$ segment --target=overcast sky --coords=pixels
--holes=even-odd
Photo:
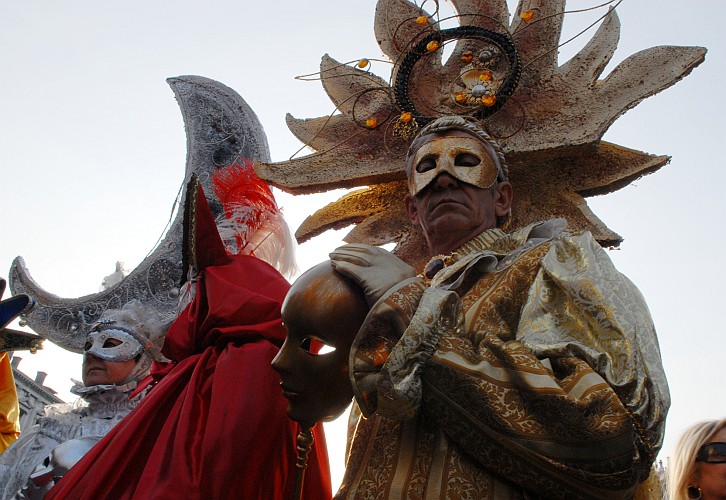
[[[295,81],[294,76],[317,71],[320,57],[326,53],[341,61],[382,56],[373,36],[374,0],[251,1],[247,0],[133,0],[94,2],[75,0],[37,0],[0,3],[0,151],[3,241],[0,247],[0,275],[5,276],[14,256],[23,255],[35,279],[49,292],[68,298],[94,293],[119,260],[131,270],[149,251],[162,234],[183,178],[186,149],[183,121],[165,77],[194,74],[216,79],[239,92],[257,113],[266,129],[274,161],[286,159],[301,146],[284,125],[286,111],[300,118],[328,115],[334,109],[319,83]],[[620,250],[609,252],[619,269],[636,283],[647,299],[657,327],[673,400],[662,457],[666,457],[682,428],[697,420],[726,416],[721,369],[725,347],[723,321],[725,268],[722,255],[725,202],[721,193],[726,174],[720,158],[724,140],[724,42],[722,36],[726,5],[723,1],[625,0],[618,8],[623,28],[615,63],[637,51],[656,45],[701,45],[710,49],[704,64],[678,85],[644,102],[616,121],[604,139],[634,149],[673,156],[670,165],[614,194],[588,201],[592,209],[608,226],[626,238]],[[80,358],[50,346],[38,355],[22,354],[21,369],[33,377],[37,369],[49,372],[47,383],[68,400],[69,377],[80,378]],[[294,230],[308,214],[336,198],[340,193],[293,198],[283,193],[278,197]],[[299,266],[304,269],[322,260],[338,245],[343,233],[329,233],[299,247]],[[328,430],[339,463],[344,431],[339,427]],[[560,52],[561,64],[589,39],[590,33]],[[567,31],[588,24],[589,14],[566,19]],[[598,4],[595,0],[570,1],[570,9]]]

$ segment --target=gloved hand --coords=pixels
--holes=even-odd
[[[404,280],[416,275],[414,268],[386,250],[378,247],[362,244],[349,244],[338,248],[329,254],[334,269],[343,275],[352,279],[361,286],[365,294],[369,307],[373,306],[391,287]]]

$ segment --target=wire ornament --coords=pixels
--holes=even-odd
[[[516,97],[517,96],[511,96],[507,102],[507,105],[494,116],[489,119],[484,121],[482,124],[491,137],[499,141],[508,139],[514,136],[522,130],[526,121],[526,109]],[[514,105],[519,109],[521,118],[520,119],[512,132],[508,134],[502,132],[498,132],[496,126],[502,122],[506,121],[506,112]]]
[[[343,63],[319,72],[296,76],[300,81],[311,81],[349,77],[353,76],[363,78],[368,74],[372,74],[372,62],[380,62],[393,65],[394,69],[389,76],[389,83],[393,91],[392,107],[396,107],[403,113],[412,113],[411,126],[396,122],[397,136],[404,140],[410,140],[417,130],[436,116],[456,113],[468,115],[483,121],[500,110],[508,98],[515,94],[519,75],[532,64],[581,36],[604,19],[607,13],[600,17],[576,35],[522,64],[516,54],[516,37],[532,27],[553,17],[596,10],[614,4],[613,10],[624,0],[610,0],[596,6],[553,14],[522,23],[509,35],[507,26],[491,16],[475,13],[461,13],[441,18],[439,0],[426,0],[420,4],[413,3],[427,22],[413,37],[403,42],[398,34],[407,25],[418,22],[418,17],[408,17],[397,25],[391,37],[393,43],[402,53],[395,62],[380,59],[360,58]],[[503,84],[492,93],[492,104],[472,107],[473,99],[469,98],[467,105],[453,100],[453,109],[446,109],[441,101],[436,108],[426,102],[414,105],[402,83],[411,78],[414,64],[424,57],[436,57],[442,53],[444,44],[458,42],[468,37],[487,41],[498,47],[507,58],[510,65],[510,75]],[[352,121],[364,129],[376,129],[389,121],[394,113],[393,108],[382,112],[384,117],[360,116],[358,102],[368,93],[388,90],[380,87],[368,89],[348,97],[343,103],[352,102]],[[497,26],[501,33],[476,26],[462,26],[442,30],[437,27],[444,21],[480,19]],[[493,135],[502,138],[509,138],[522,129],[527,114],[523,105],[516,103],[522,113],[521,124],[510,133]],[[326,121],[314,136],[290,156],[290,160],[296,157],[317,138],[330,121]],[[358,135],[354,134],[331,147],[312,153],[318,155],[330,152]],[[347,67],[356,72],[343,75],[329,75],[339,67]],[[436,51],[423,50],[431,40],[442,44]],[[540,12],[539,1],[535,7],[531,2],[526,11]],[[434,11],[430,15],[424,10],[427,3],[434,3]],[[463,72],[448,86],[461,85]],[[341,109],[339,104],[328,117],[332,118]],[[361,66],[362,61],[369,63]],[[424,112],[416,112],[418,108]]]

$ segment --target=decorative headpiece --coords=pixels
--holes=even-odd
[[[311,215],[295,233],[300,243],[326,230],[357,224],[344,240],[378,245],[396,242],[395,254],[416,265],[426,261],[426,246],[419,229],[410,223],[401,202],[406,190],[404,158],[412,137],[428,122],[444,115],[460,115],[474,120],[502,145],[515,193],[511,224],[514,228],[552,217],[566,217],[572,229],[588,229],[603,246],[617,246],[623,239],[608,228],[589,210],[583,197],[609,193],[667,164],[669,157],[651,155],[601,141],[602,136],[617,117],[646,98],[678,82],[704,60],[706,49],[698,47],[654,47],[630,56],[603,79],[598,79],[616,49],[620,26],[615,9],[607,10],[592,40],[568,62],[558,66],[557,57],[565,9],[565,0],[521,0],[510,26],[507,2],[486,0],[450,0],[458,14],[452,19],[438,19],[438,0],[428,3],[437,8],[433,15],[409,0],[378,0],[374,27],[377,42],[393,64],[390,83],[370,72],[371,60],[361,59],[344,64],[324,55],[318,76],[339,113],[330,116],[302,120],[288,116],[288,127],[314,154],[278,163],[258,163],[255,167],[261,177],[281,189],[297,194],[364,186]],[[457,20],[461,26],[442,30],[439,22]],[[447,61],[443,59],[445,44],[454,44]]]
[[[250,161],[246,160],[240,164],[235,164],[216,173],[214,179],[214,190],[225,206],[225,214],[215,220],[200,180],[196,175],[192,175],[187,187],[183,244],[183,267],[187,270],[183,293],[178,304],[179,313],[190,303],[196,292],[197,277],[206,267],[222,265],[231,260],[230,255],[252,255],[276,268],[282,275],[286,273],[291,277],[297,270],[294,257],[295,244],[292,235],[268,186],[255,174]]]
[[[255,256],[275,267],[286,278],[291,279],[298,272],[295,260],[295,240],[287,224],[268,184],[260,179],[253,169],[253,160],[243,159],[227,167],[216,171],[212,177],[214,193],[224,206],[224,216],[218,217],[216,225],[229,253]]]
[[[187,278],[186,269],[182,262],[184,211],[179,209],[164,238],[138,267],[121,281],[100,292],[73,299],[61,298],[45,291],[32,279],[21,256],[15,259],[10,271],[10,287],[15,295],[25,293],[36,301],[35,307],[24,315],[29,327],[39,334],[66,349],[76,352],[82,352],[88,333],[105,311],[122,309],[129,301],[136,300],[164,321],[176,318],[181,285]],[[195,174],[199,178],[214,217],[225,219],[225,205],[214,195],[213,180],[216,172],[236,164],[247,164],[246,157],[269,162],[269,150],[262,126],[253,111],[239,95],[219,82],[196,76],[184,76],[167,80],[178,100],[186,126],[188,148],[185,183]],[[181,205],[185,206],[188,200],[182,197]]]

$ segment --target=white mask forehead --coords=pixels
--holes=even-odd
[[[416,195],[424,189],[439,175],[445,172],[460,181],[482,188],[487,188],[492,186],[496,180],[499,172],[498,165],[493,156],[493,152],[480,140],[467,134],[465,135],[454,135],[438,136],[420,146],[415,152],[411,161],[409,180],[409,190],[412,195]],[[477,158],[480,162],[474,166],[456,165],[456,158],[463,154],[467,154]],[[417,171],[423,162],[432,162],[436,165],[423,172]]]
[[[144,346],[127,331],[117,327],[110,326],[95,329],[88,334],[86,343],[85,352],[103,360],[118,362],[128,361],[134,359],[144,351]],[[104,347],[104,345],[108,339],[113,339],[120,342],[119,345]]]

